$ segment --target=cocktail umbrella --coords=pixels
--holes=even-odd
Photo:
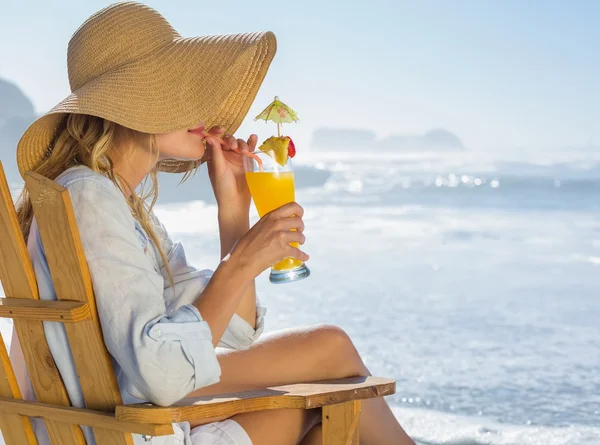
[[[288,106],[279,100],[278,96],[275,96],[274,101],[265,108],[254,120],[260,120],[271,121],[277,123],[278,138],[281,136],[280,126],[284,123],[290,123],[298,121],[297,113]]]

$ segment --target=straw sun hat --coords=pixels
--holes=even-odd
[[[259,33],[182,38],[158,12],[143,4],[132,2],[114,4],[99,11],[86,20],[74,34],[69,42],[67,59],[69,80],[72,93],[46,114],[36,120],[25,132],[17,146],[17,163],[21,175],[37,166],[51,151],[54,138],[63,126],[69,113],[94,115],[144,133],[161,133],[195,126],[202,120],[209,129],[212,125],[223,125],[227,134],[232,134],[237,130],[248,111],[264,78],[276,51],[276,39],[272,32]],[[166,159],[159,162],[160,171],[184,172],[197,166],[199,162]]]

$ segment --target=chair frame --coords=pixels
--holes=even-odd
[[[307,409],[322,408],[323,445],[359,445],[359,420],[362,400],[395,394],[395,381],[376,377],[363,377],[271,387],[260,390],[183,400],[170,407],[159,407],[148,403],[128,405],[123,404],[109,353],[105,348],[95,302],[92,284],[68,191],[57,183],[34,172],[26,172],[25,179],[58,299],[54,301],[40,300],[34,272],[18,222],[16,212],[1,162],[0,164],[0,278],[7,298],[0,300],[0,317],[12,318],[23,352],[37,401],[33,402],[23,400],[4,342],[0,340],[0,360],[3,370],[0,374],[0,429],[7,445],[37,445],[30,418],[34,417],[44,419],[52,445],[86,445],[80,425],[91,426],[98,445],[133,445],[133,432],[151,437],[173,434],[172,423],[231,416],[254,411],[285,408]],[[72,407],[63,382],[50,351],[43,329],[43,321],[62,322],[65,327],[86,404],[85,409]]]

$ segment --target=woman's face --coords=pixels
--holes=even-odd
[[[204,123],[202,123],[190,129],[177,130],[166,133],[161,133],[154,135],[159,153],[161,159],[168,158],[172,158],[182,160],[197,160],[202,158],[205,152],[205,146],[203,142],[206,135],[206,129]]]

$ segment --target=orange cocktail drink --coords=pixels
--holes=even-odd
[[[291,160],[286,156],[276,156],[273,152],[255,151],[252,156],[244,157],[244,164],[247,183],[254,202],[260,217],[288,203],[295,201],[294,173],[292,167]],[[311,273],[304,263],[297,259],[289,257],[274,265],[271,269],[270,278],[271,283],[283,283],[295,281],[308,277]],[[292,246],[298,248],[298,243],[294,242]]]
[[[294,172],[256,172],[246,172],[246,178],[254,202],[260,217],[285,204],[295,201]],[[302,261],[292,258],[287,258],[282,261],[274,265],[273,269],[277,271],[283,271],[293,269],[302,266]],[[299,244],[295,242],[290,244],[298,249]]]

